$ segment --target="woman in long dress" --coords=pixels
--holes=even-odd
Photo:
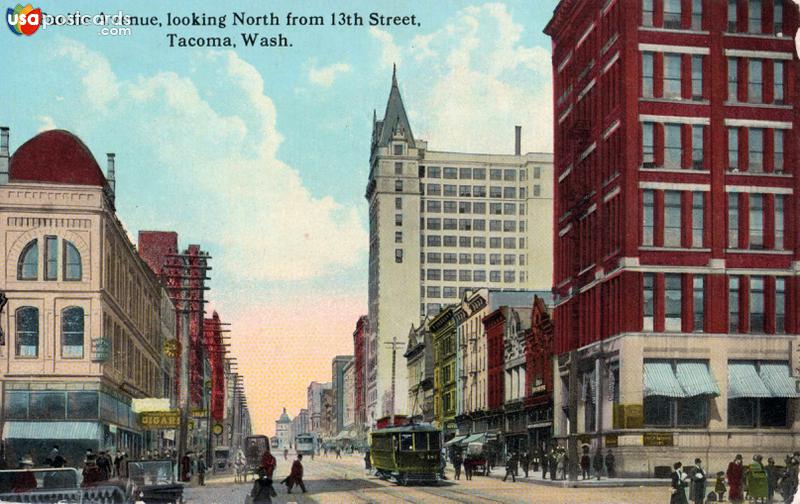
[[[743,501],[743,481],[744,469],[742,463],[742,454],[737,454],[734,460],[729,463],[726,475],[729,484],[728,495],[729,501],[734,504],[741,504]]]

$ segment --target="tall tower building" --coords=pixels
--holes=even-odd
[[[797,164],[798,66],[793,38],[798,22],[797,11],[790,1],[774,0],[562,0],[544,31],[552,37],[555,123],[555,351],[560,354],[555,378],[554,437],[590,440],[594,446],[614,447],[620,475],[653,475],[676,460],[699,456],[710,470],[722,470],[737,452],[777,456],[800,447],[800,417],[795,383],[800,339],[800,237],[797,230],[799,180]]]
[[[510,290],[549,289],[552,281],[552,155],[543,153],[521,154],[521,130],[517,128],[515,153],[507,155],[460,153],[428,150],[427,142],[414,137],[394,72],[390,93],[383,119],[374,118],[371,148],[369,181],[365,195],[369,203],[370,236],[366,390],[367,423],[394,412],[407,414],[407,369],[401,359],[412,324],[418,325],[421,318],[438,312],[441,307],[458,301],[467,291],[487,287]],[[397,341],[394,367],[395,393],[392,400],[392,343]]]

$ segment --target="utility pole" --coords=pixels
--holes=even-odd
[[[392,364],[391,387],[391,401],[390,422],[391,426],[394,426],[395,420],[395,403],[396,381],[396,354],[397,348],[399,344],[396,336],[393,336],[392,341],[384,343],[392,348]]]

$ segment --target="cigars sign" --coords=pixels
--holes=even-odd
[[[179,428],[180,422],[180,416],[179,412],[176,408],[176,410],[143,412],[139,414],[139,424],[141,428],[148,430],[171,429]]]

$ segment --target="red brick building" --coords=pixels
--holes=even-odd
[[[486,334],[487,345],[486,350],[487,380],[486,384],[487,410],[486,415],[487,432],[501,431],[503,427],[504,385],[505,374],[504,363],[504,335],[506,318],[501,307],[484,317],[483,322]]]
[[[555,382],[555,436],[567,436],[568,372],[566,353],[574,349],[579,362],[577,432],[595,444],[618,445],[617,460],[623,474],[652,474],[655,467],[701,455],[716,472],[737,452],[777,455],[799,447],[797,402],[792,371],[797,360],[800,267],[797,194],[800,184],[797,171],[798,67],[793,38],[799,20],[793,2],[777,0],[596,0],[562,0],[545,30],[553,39],[555,174],[554,244],[555,349],[561,356]]]
[[[529,442],[530,449],[538,448],[540,451],[549,449],[552,433],[553,407],[552,403],[553,387],[553,325],[549,310],[543,298],[536,296],[533,304],[531,318],[531,328],[527,333],[525,350],[526,370],[526,395],[524,399],[524,405],[528,420]]]
[[[366,385],[365,381],[366,357],[365,347],[366,343],[366,332],[368,325],[368,317],[365,315],[358,318],[355,330],[353,334],[354,348],[354,378],[355,400],[355,423],[362,429],[366,423]]]
[[[218,314],[215,310],[211,318],[206,318],[204,325],[206,357],[211,373],[211,409],[210,413],[213,421],[222,422],[225,414],[225,371],[224,367],[225,351],[225,346],[223,340],[223,327]]]

